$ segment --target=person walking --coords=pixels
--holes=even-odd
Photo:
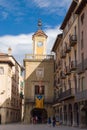
[[[49,126],[51,126],[51,118],[49,116],[48,121]]]
[[[37,116],[35,117],[36,123],[37,125],[38,122],[38,117]]]
[[[54,115],[53,120],[52,124],[54,128],[56,124],[56,119]]]

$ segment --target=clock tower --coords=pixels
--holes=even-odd
[[[36,56],[37,60],[40,56],[40,59],[42,55],[46,55],[46,47],[47,35],[43,32],[41,28],[42,28],[42,24],[41,20],[38,20],[38,31],[34,33],[33,37],[32,35],[33,45],[33,52],[34,56]]]
[[[33,45],[33,54],[26,54],[25,57],[24,61],[25,73],[25,78],[24,76],[25,81],[24,96],[25,94],[24,103],[24,122],[27,123],[31,123],[31,120],[29,119],[36,119],[37,116],[38,122],[39,123],[46,123],[47,119],[47,117],[52,117],[53,115],[53,107],[52,107],[54,96],[54,63],[54,59],[53,55],[47,55],[46,52],[46,48],[47,36],[42,30],[42,23],[40,19],[38,22],[38,30],[32,35]]]

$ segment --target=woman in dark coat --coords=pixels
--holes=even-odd
[[[56,124],[56,120],[54,115],[53,119],[53,123],[52,121],[53,126],[54,128]]]

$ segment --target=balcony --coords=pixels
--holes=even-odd
[[[69,53],[71,51],[71,47],[68,45],[66,45],[64,49],[65,53]]]
[[[84,73],[85,69],[84,65],[85,64],[82,63],[78,64],[77,71],[78,74]]]
[[[65,74],[67,75],[71,74],[70,67],[71,66],[66,66],[65,69]]]
[[[65,73],[62,71],[61,70],[60,77],[61,79],[65,79],[66,77]]]
[[[86,90],[79,92],[76,93],[75,96],[76,101],[87,100],[87,88]]]
[[[85,59],[84,62],[84,67],[87,71],[87,59]]]
[[[54,55],[36,55],[30,54],[26,54],[25,57],[24,61],[25,60],[37,60],[35,59],[42,60],[40,59],[49,60],[54,59]]]
[[[55,71],[59,70],[58,69],[58,64],[56,62],[55,67]]]
[[[34,103],[35,103],[35,98],[37,95],[33,96],[32,96],[28,98],[25,98],[25,104]],[[53,103],[53,97],[51,96],[44,96],[43,94],[44,99],[44,103]]]
[[[77,73],[79,74],[84,73],[85,70],[87,70],[87,59],[84,59],[82,63],[81,61],[77,66]]]
[[[65,58],[66,56],[65,52],[62,50],[61,53],[61,58]]]
[[[75,96],[75,90],[76,89],[73,88],[69,89],[64,92],[63,92],[59,95],[59,99],[60,101],[65,100],[71,98]]]
[[[58,68],[60,69],[62,65],[62,61],[60,59],[58,63]]]
[[[71,35],[70,38],[70,46],[72,47],[77,44],[77,36],[75,35]]]
[[[54,80],[54,86],[57,87],[58,87],[57,84],[57,80]]]
[[[60,97],[55,97],[53,103],[53,105],[58,104],[60,103],[59,98]]]
[[[57,87],[61,87],[62,83],[61,81],[57,81],[56,84]]]
[[[70,70],[73,71],[77,69],[77,62],[75,61],[71,61],[70,66]]]

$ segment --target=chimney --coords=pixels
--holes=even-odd
[[[12,54],[12,50],[10,46],[8,49],[8,55],[11,55]]]

